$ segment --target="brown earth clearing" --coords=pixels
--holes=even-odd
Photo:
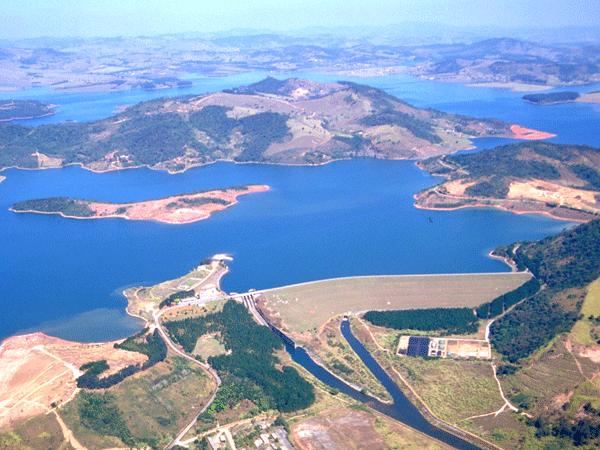
[[[148,220],[171,224],[187,224],[207,219],[213,214],[228,208],[238,203],[238,198],[244,195],[266,191],[270,188],[265,185],[252,185],[239,188],[233,188],[178,195],[160,199],[128,203],[107,203],[74,199],[69,202],[68,207],[82,207],[87,213],[81,214],[59,209],[50,211],[42,208],[38,209],[34,206],[28,209],[12,208],[13,212],[26,213],[57,214],[67,218],[86,219],[119,218],[131,220]],[[32,201],[42,203],[44,199]]]
[[[9,337],[0,346],[0,422],[0,428],[8,426],[16,422],[45,412],[72,399],[78,390],[75,379],[81,374],[79,367],[88,362],[105,359],[110,367],[108,374],[113,373],[128,365],[144,362],[148,357],[139,353],[115,349],[112,342],[88,344],[71,342],[39,333]]]

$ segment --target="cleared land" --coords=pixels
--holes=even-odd
[[[600,163],[600,152],[592,147],[534,141],[497,147],[484,154],[474,153],[432,158],[418,163],[419,167],[445,179],[442,183],[423,190],[414,195],[416,208],[436,210],[454,210],[464,208],[492,207],[519,214],[524,213],[544,214],[559,219],[573,221],[587,221],[597,218],[600,213],[600,174],[597,169]],[[529,136],[540,137],[534,133]]]
[[[294,441],[301,450],[350,449],[387,449],[392,448],[415,449],[436,449],[445,448],[442,444],[427,438],[397,422],[376,415],[370,411],[345,407],[325,409],[321,414],[304,420],[294,425],[292,429],[292,437]]]
[[[528,280],[531,275],[524,273],[499,273],[493,274],[419,275],[379,276],[343,278],[313,282],[263,291],[259,304],[272,320],[288,331],[300,333],[315,330],[332,317],[346,313],[356,313],[368,310],[385,310],[436,307],[474,307],[516,288]]]
[[[209,357],[219,355],[227,353],[223,344],[215,335],[211,334],[205,334],[198,339],[195,347],[193,351],[193,355],[197,355],[203,358],[204,361],[208,360]]]
[[[535,140],[546,139],[551,138],[556,136],[555,134],[541,131],[527,128],[516,124],[512,124],[510,128],[513,133],[517,139],[530,140]]]
[[[131,220],[149,220],[172,224],[187,224],[207,219],[214,213],[228,208],[238,203],[238,197],[248,194],[267,191],[270,186],[262,185],[251,185],[239,188],[222,189],[174,196],[153,200],[130,203],[111,203],[65,198],[53,198],[29,200],[17,203],[11,208],[12,212],[46,214],[56,214],[66,218],[87,219],[120,218]]]
[[[600,338],[600,326],[594,318],[600,317],[600,279],[591,284],[582,306],[581,311],[582,317],[574,326],[571,333],[575,341],[582,345],[592,345],[596,343],[596,339]],[[597,359],[600,361],[600,351]]]
[[[77,391],[76,378],[81,374],[79,367],[85,363],[102,359],[106,359],[111,369],[106,374],[113,373],[129,365],[144,362],[148,357],[139,353],[115,349],[112,342],[97,344],[85,344],[66,341],[39,333],[10,337],[4,341],[0,347],[0,420],[0,428],[50,410],[53,404],[60,405],[70,400]]]
[[[591,103],[600,103],[600,91],[595,91],[593,92],[585,93],[580,96],[577,100],[578,102]]]

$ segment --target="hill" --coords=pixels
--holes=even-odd
[[[541,281],[543,289],[508,312],[490,326],[491,341],[494,349],[500,353],[506,362],[499,373],[510,398],[521,407],[529,411],[529,425],[535,427],[535,437],[546,444],[553,440],[563,448],[586,445],[596,448],[600,442],[600,409],[597,402],[600,397],[600,389],[597,382],[600,366],[600,341],[598,333],[598,282],[600,273],[600,220],[594,220],[537,242],[522,242],[496,250],[496,254],[512,259],[520,269],[528,269]]]
[[[600,276],[600,220],[595,220],[537,242],[528,242],[516,244],[496,250],[496,254],[513,260],[520,269],[527,269],[542,282],[544,288],[530,299],[518,305],[491,325],[492,343],[495,349],[511,362],[515,362],[527,356],[547,343],[558,334],[570,330],[573,324],[578,318],[586,287]]]
[[[600,166],[600,150],[585,146],[555,144],[538,142],[528,142],[499,147],[485,152],[437,157],[418,163],[420,167],[435,175],[446,177],[445,182],[416,194],[416,206],[428,209],[454,209],[466,207],[495,207],[518,213],[534,212],[548,214],[561,219],[583,221],[595,218],[600,214]]]
[[[571,85],[582,84],[597,81],[599,56],[597,45],[584,45],[576,47],[566,46],[554,46],[510,38],[493,38],[466,44],[456,44],[424,46],[413,51],[424,61],[411,69],[412,73],[443,81],[474,83],[487,83],[495,87],[508,87],[518,90],[532,90],[534,86]]]
[[[421,159],[472,147],[471,139],[483,136],[515,136],[509,125],[497,120],[478,119],[427,109],[418,109],[378,89],[347,82],[322,84],[298,79],[279,80],[268,78],[260,82],[236,89],[199,96],[159,99],[137,104],[110,118],[88,123],[67,123],[44,125],[34,128],[0,123],[0,168],[14,166],[30,168],[51,167],[78,164],[93,170],[103,171],[142,166],[172,171],[181,171],[193,166],[221,160],[294,164],[318,164],[340,159],[367,157],[394,159]]]
[[[0,122],[7,122],[17,120],[33,119],[53,115],[55,112],[55,106],[44,103],[34,100],[0,100]]]

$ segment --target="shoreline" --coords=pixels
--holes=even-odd
[[[29,171],[52,169],[59,169],[76,166],[93,173],[100,174],[108,173],[125,170],[138,169],[146,169],[164,172],[170,175],[180,174],[192,169],[207,166],[218,163],[229,163],[243,165],[259,165],[293,167],[320,167],[332,163],[340,161],[348,161],[358,159],[370,159],[390,161],[412,161],[419,162],[435,156],[451,155],[459,152],[475,150],[477,145],[471,145],[471,146],[454,150],[446,153],[419,158],[379,158],[375,156],[353,157],[333,158],[326,161],[313,163],[307,162],[301,163],[287,162],[251,161],[237,161],[233,159],[222,158],[211,161],[197,163],[186,166],[179,170],[175,170],[142,164],[124,167],[115,167],[103,169],[92,168],[80,162],[71,163],[52,166],[31,167],[15,166],[0,167],[0,173],[11,169],[18,170],[31,170]],[[469,137],[470,141],[483,138],[513,139],[520,140],[541,140],[556,137],[556,134],[551,133],[528,128],[515,124],[507,124],[511,133],[505,134]],[[526,137],[528,133],[536,136],[536,132],[540,134],[544,137]],[[518,131],[512,131],[515,126]]]
[[[584,223],[594,219],[584,220],[585,219],[568,218],[555,215],[547,211],[539,210],[528,211],[511,209],[498,205],[477,203],[473,203],[452,207],[445,207],[425,206],[416,202],[417,198],[415,197],[415,202],[413,202],[413,206],[417,209],[433,211],[454,211],[471,208],[476,209],[487,209],[491,208],[500,210],[504,212],[511,213],[517,215],[525,215],[529,214],[536,215],[541,215],[558,221],[569,222]]]
[[[56,114],[56,112],[52,112],[41,115],[33,116],[19,117],[15,117],[7,119],[0,119],[0,123],[1,123],[24,120],[34,120],[52,116]]]
[[[361,275],[337,277],[295,283],[257,290],[252,291],[252,294],[258,294],[276,290],[306,285],[322,283],[339,280],[370,278],[385,278],[408,277],[465,277],[482,275],[499,276],[512,275],[510,274],[518,275],[524,272],[510,270],[509,272],[481,272],[451,273],[441,274],[437,273],[427,274],[422,273],[418,274],[398,274],[376,275]],[[105,341],[96,341],[92,342],[86,341],[70,340],[57,336],[50,335],[39,330],[25,333],[19,333],[8,336],[0,340],[0,347],[8,340],[15,337],[39,334],[64,341],[80,344],[102,344],[121,341],[127,338]],[[151,322],[147,319],[130,311],[129,308],[130,303],[128,298],[125,294],[125,290],[129,289],[143,287],[135,285],[122,291],[120,293],[127,303],[124,309],[126,314],[139,320],[145,324],[142,328],[151,325]],[[489,254],[487,256],[496,259],[504,259],[493,255]],[[228,269],[224,274],[230,273]],[[231,292],[227,295],[235,294]],[[506,264],[512,268],[510,264]]]
[[[86,217],[82,216],[74,216],[68,215],[60,211],[52,212],[32,210],[15,210],[10,206],[9,211],[19,214],[34,214],[54,216],[58,216],[62,218],[78,220],[90,220],[113,219],[121,219],[133,221],[144,221],[162,223],[169,225],[181,225],[188,224],[209,219],[216,211],[207,215],[207,216],[197,219],[179,222],[172,222],[155,219],[137,219],[124,215],[118,215],[114,214],[102,216],[90,216]],[[236,202],[228,206],[232,206],[238,203],[237,202]]]

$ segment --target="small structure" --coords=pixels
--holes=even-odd
[[[464,358],[469,359],[491,359],[491,347],[489,342],[485,340],[471,339],[463,339],[432,337],[424,336],[407,336],[405,335],[400,337],[396,354],[403,356],[411,356],[447,358],[460,359]]]

